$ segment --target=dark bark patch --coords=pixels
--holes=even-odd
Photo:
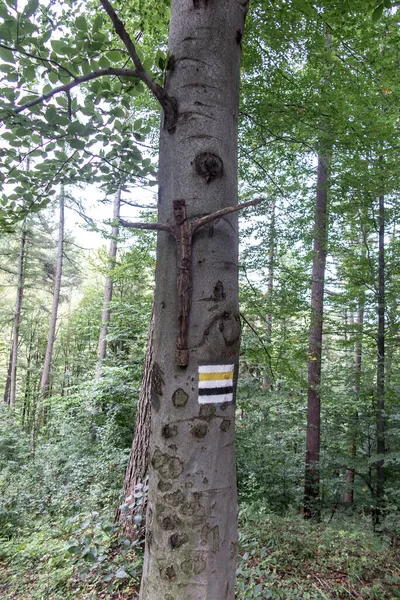
[[[204,423],[198,423],[200,424],[196,424],[191,430],[191,434],[195,437],[200,439],[204,438],[208,431],[208,426]]]
[[[212,297],[215,302],[219,302],[225,300],[226,296],[226,295],[222,281],[218,280],[215,285],[213,291],[213,295]]]
[[[169,565],[171,566],[164,567],[160,569],[160,574],[162,579],[169,581],[172,581],[176,579],[176,571],[173,565]]]
[[[169,515],[171,516],[167,516],[162,519],[160,524],[162,529],[166,531],[170,531],[176,528],[181,522],[179,518],[175,515]]]
[[[239,28],[239,30],[237,30],[236,35],[236,41],[237,45],[241,45],[242,37],[242,32]]]
[[[229,430],[231,423],[231,421],[227,419],[225,419],[221,422],[220,429],[221,431],[225,432]]]
[[[181,568],[184,573],[188,576],[195,575],[199,575],[206,569],[206,564],[204,560],[197,556],[194,560],[190,558],[181,563]]]
[[[208,542],[211,533],[211,547],[213,553],[218,552],[220,540],[219,539],[219,526],[211,527],[208,525],[204,525],[201,532],[201,543],[204,547]]]
[[[172,399],[173,403],[176,408],[184,407],[186,404],[188,400],[188,395],[182,388],[178,388],[173,394]]]
[[[203,480],[203,484],[205,484],[205,485],[209,483],[209,481],[207,477],[204,477]]]
[[[214,416],[216,412],[216,406],[215,406],[211,404],[204,404],[200,406],[199,417],[199,419],[210,421]]]
[[[192,501],[183,504],[180,510],[182,514],[186,516],[191,518],[191,522],[193,525],[200,524],[204,521],[205,517],[205,508],[197,501]]]
[[[172,487],[172,485],[171,483],[160,480],[158,484],[158,488],[161,492],[165,492],[169,491]]]
[[[198,9],[205,8],[208,6],[210,0],[193,0],[193,5],[196,10]]]
[[[181,546],[188,541],[188,538],[186,534],[182,534],[174,533],[170,538],[169,540],[170,544],[173,549],[177,548]]]
[[[219,330],[223,337],[226,346],[230,347],[236,344],[240,339],[241,330],[241,326],[240,317],[237,315],[233,315],[228,312],[224,312],[219,322]]]
[[[205,179],[206,183],[208,184],[215,180],[223,175],[223,163],[220,157],[212,153],[208,152],[204,152],[197,155],[194,162],[196,173],[200,176]]]
[[[163,498],[164,502],[168,504],[173,506],[177,506],[183,503],[185,498],[181,490],[176,490],[178,491],[168,494],[166,494]]]
[[[220,405],[220,409],[223,411],[225,411],[229,405],[229,403],[227,402],[225,402]]]
[[[172,426],[168,424],[167,424],[162,427],[162,436],[166,438],[167,439],[174,437],[178,434],[178,430],[177,426]]]
[[[158,396],[162,396],[163,394],[163,387],[164,383],[163,376],[163,372],[159,365],[155,362],[153,366],[153,370],[152,385],[153,390]]]
[[[182,473],[183,469],[183,464],[181,460],[175,456],[168,455],[161,452],[157,447],[153,455],[151,463],[154,469],[159,473],[161,477],[167,480],[177,478]]]

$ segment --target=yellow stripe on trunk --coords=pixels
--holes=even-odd
[[[233,378],[233,374],[232,370],[227,372],[223,372],[203,373],[199,373],[199,381],[203,381],[232,380]]]

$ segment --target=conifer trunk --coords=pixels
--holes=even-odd
[[[114,267],[117,254],[119,227],[118,223],[120,217],[121,195],[121,188],[119,188],[115,195],[113,207],[113,224],[109,249],[108,273],[105,282],[102,315],[102,324],[99,337],[97,355],[96,378],[100,378],[102,374],[102,368],[104,360],[106,356],[107,346],[107,337],[110,318],[110,303],[112,299],[113,287],[113,281],[111,272]]]
[[[16,383],[17,373],[18,351],[19,332],[21,319],[22,304],[24,289],[24,276],[27,232],[25,221],[21,231],[17,281],[17,293],[14,317],[12,338],[9,365],[4,397],[4,401],[14,408],[16,397]]]
[[[190,220],[237,204],[237,125],[241,45],[247,0],[172,0],[169,45],[170,59],[166,77],[166,92],[178,101],[178,119],[174,130],[161,129],[159,178],[158,223],[178,226],[181,233],[176,240],[166,232],[158,233],[155,303],[155,321],[147,527],[143,575],[140,600],[233,600],[237,545],[237,519],[234,426],[235,409],[231,392],[216,394],[225,380],[199,390],[199,366],[205,378],[225,372],[229,375],[233,390],[232,366],[237,366],[241,331],[238,304],[238,243],[237,216],[231,215],[198,230],[192,241],[188,236]],[[187,349],[183,336],[177,341],[177,331],[185,331],[185,324],[189,325]],[[217,401],[226,396],[230,401]]]

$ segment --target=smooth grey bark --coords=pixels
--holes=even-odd
[[[139,534],[139,538],[144,528],[147,503],[146,483],[147,479],[149,459],[149,448],[151,417],[151,404],[154,355],[154,338],[155,314],[153,301],[153,305],[149,329],[143,376],[137,409],[134,436],[123,485],[123,503],[125,510],[117,510],[117,520],[122,524],[125,535],[133,540]],[[144,520],[136,526],[134,519],[139,514]],[[140,485],[142,490],[137,490]]]
[[[115,195],[113,206],[113,223],[109,251],[108,273],[105,282],[103,303],[102,316],[102,324],[99,337],[97,355],[96,378],[100,378],[102,374],[102,368],[104,360],[106,356],[107,346],[107,337],[110,318],[110,303],[112,299],[113,287],[113,281],[111,272],[114,267],[117,254],[117,250],[119,230],[119,224],[121,200],[121,188],[119,188]]]
[[[188,365],[180,368],[175,362],[178,316],[176,243],[167,232],[158,232],[155,304],[155,331],[146,547],[140,600],[233,600],[237,547],[237,514],[234,427],[235,408],[233,403],[215,404],[200,404],[198,397],[198,362],[238,363],[241,328],[238,305],[238,241],[237,216],[233,214],[198,230],[193,240],[191,312],[189,316]],[[186,200],[188,219],[237,204],[237,129],[241,40],[248,0],[222,0],[215,2],[200,0],[173,0],[169,36],[170,68],[166,76],[166,92],[178,102],[178,118],[174,130],[161,129],[159,177],[158,222],[174,226],[173,201]]]
[[[24,222],[22,226],[20,241],[20,247],[18,263],[17,286],[17,294],[14,314],[13,329],[8,372],[4,396],[4,401],[14,408],[16,397],[16,386],[18,354],[18,348],[20,324],[21,320],[23,293],[24,293],[24,277],[27,235],[26,223]]]

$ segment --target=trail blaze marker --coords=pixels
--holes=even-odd
[[[199,404],[205,404],[209,403],[218,404],[226,402],[233,402],[236,382],[236,377],[235,375],[236,369],[234,364],[216,364],[212,365],[208,364],[206,365],[199,365],[198,370],[199,374],[198,393],[198,398]]]

